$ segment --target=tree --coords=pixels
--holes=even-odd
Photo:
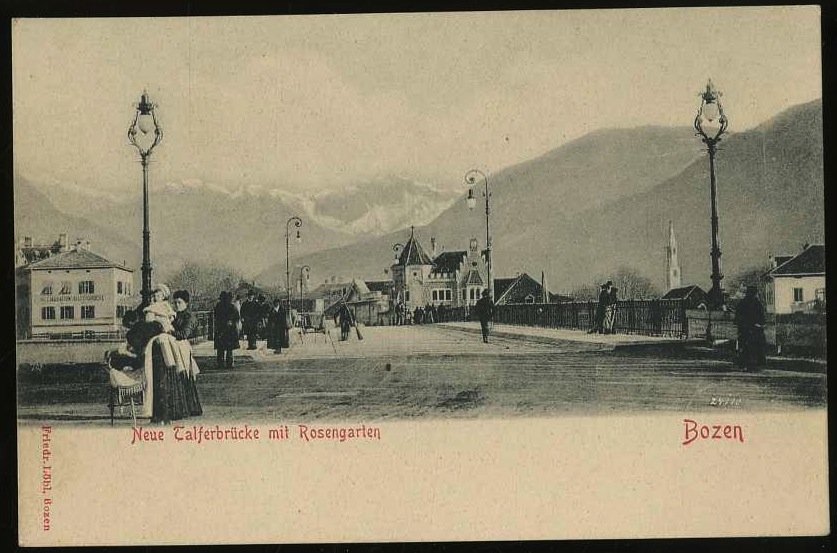
[[[601,275],[594,279],[594,283],[589,283],[578,285],[572,290],[571,295],[576,301],[597,301],[602,284],[610,280],[617,289],[618,299],[651,299],[660,297],[660,292],[647,277],[642,276],[637,270],[629,267],[621,267],[611,276],[605,276]]]
[[[766,262],[761,264],[744,270],[729,278],[725,286],[726,290],[730,297],[737,299],[744,296],[747,286],[756,286],[759,298],[764,302],[764,286],[766,282],[766,275],[772,268],[770,264]]]
[[[185,262],[179,270],[168,276],[167,283],[173,291],[180,289],[189,291],[192,298],[191,302],[194,309],[208,309],[215,302],[222,291],[234,292],[244,279],[238,270],[223,265],[205,264],[190,262]]]

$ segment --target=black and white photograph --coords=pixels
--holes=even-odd
[[[28,546],[577,539],[737,536],[813,536],[829,534],[827,433],[826,272],[820,12],[818,6],[395,13],[217,17],[18,18],[12,21],[14,264],[20,543]]]

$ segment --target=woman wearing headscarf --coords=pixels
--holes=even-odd
[[[196,378],[200,371],[193,355],[191,345],[189,340],[195,338],[197,331],[197,321],[189,307],[190,296],[187,290],[177,290],[172,297],[176,314],[172,324],[173,329],[172,333],[178,341],[182,357],[186,364],[187,370],[180,372],[179,376],[184,390],[186,404],[190,416],[202,415],[202,410],[196,385]]]
[[[222,291],[219,297],[219,301],[214,308],[214,345],[217,352],[217,367],[231,369],[233,365],[233,351],[240,348],[238,324],[240,317],[239,312],[232,302],[232,296],[228,291]]]

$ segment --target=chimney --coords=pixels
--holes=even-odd
[[[431,258],[435,258],[437,254],[436,251],[436,239],[435,237],[431,237]]]
[[[60,233],[58,238],[59,252],[63,252],[66,251],[68,244],[68,235],[65,233]]]
[[[24,247],[29,248],[31,248],[33,244],[32,237],[30,236],[25,236],[24,239]]]

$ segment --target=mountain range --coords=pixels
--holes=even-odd
[[[678,238],[684,283],[709,284],[709,176],[706,150],[691,128],[644,127],[598,130],[526,162],[489,173],[494,277],[512,276],[518,272],[546,273],[552,291],[565,291],[622,267],[631,267],[663,288],[668,224],[672,220]],[[310,197],[243,185],[231,192],[200,181],[158,184],[152,179],[151,202],[152,256],[160,275],[176,269],[184,260],[211,261],[236,267],[265,284],[285,281],[285,221],[294,214],[303,218],[302,243],[291,245],[291,266],[310,265],[313,284],[331,276],[384,279],[393,259],[392,244],[408,240],[411,225],[427,250],[434,236],[439,250],[464,250],[473,236],[484,248],[485,226],[482,182],[473,189],[479,205],[472,212],[465,207],[465,188],[441,187],[395,177],[360,183]],[[823,199],[822,106],[819,100],[786,110],[753,130],[724,136],[716,158],[723,270],[728,276],[765,262],[769,253],[794,253],[806,242],[822,242],[824,231]],[[32,235],[38,241],[52,240],[61,232],[90,239],[95,251],[138,268],[141,230],[141,196],[137,186],[125,197],[105,196],[86,186],[39,182],[17,175],[15,181],[16,238]]]
[[[632,268],[663,290],[665,282],[665,247],[668,242],[668,222],[672,220],[678,240],[683,282],[709,287],[710,263],[709,170],[706,150],[691,128],[648,128],[599,130],[540,157],[490,175],[494,275],[498,277],[524,272],[538,276],[543,270],[553,291],[567,291],[624,267]],[[824,242],[824,194],[821,99],[786,110],[752,130],[724,136],[716,156],[722,271],[730,276],[766,263],[770,254],[788,254],[800,251],[804,243]],[[298,261],[318,268],[317,276],[385,278],[383,269],[392,263],[392,244],[409,238],[407,229],[377,239],[307,256]],[[483,204],[469,214],[463,196],[431,223],[415,230],[426,249],[432,236],[446,250],[466,249],[470,237],[476,237],[484,248],[485,225]],[[259,276],[263,281],[276,277],[276,266]],[[477,188],[477,199],[484,201]]]

